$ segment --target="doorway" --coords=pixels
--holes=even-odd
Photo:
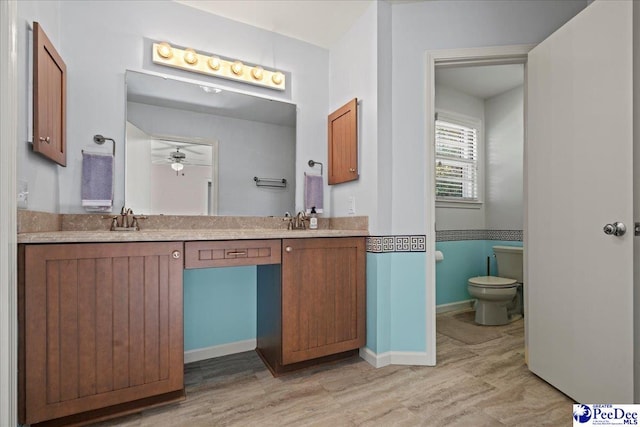
[[[439,170],[440,178],[457,174],[461,179],[453,186],[447,180],[437,179],[440,185],[436,187],[436,167],[428,167],[430,181],[425,187],[426,212],[434,219],[431,231],[427,236],[427,247],[432,249],[427,251],[427,294],[430,302],[427,307],[427,318],[429,322],[427,329],[427,339],[430,359],[436,364],[436,302],[438,298],[435,261],[436,240],[442,241],[448,235],[454,238],[461,238],[466,234],[476,241],[470,245],[478,249],[476,257],[480,259],[484,258],[484,253],[492,249],[486,222],[485,185],[476,185],[485,181],[486,169],[483,164],[467,167],[468,171],[477,166],[476,182],[472,183],[461,164],[454,174],[445,162]],[[435,119],[426,120],[427,165],[438,165],[435,147],[436,114],[440,112],[441,118],[454,121],[474,116],[468,112],[456,115],[449,104],[436,101],[437,94],[443,92],[436,86],[439,70],[458,69],[462,75],[474,68],[517,65],[522,71],[526,63],[527,53],[533,46],[526,45],[471,49],[465,49],[428,52],[426,64],[427,85],[426,90],[426,117]],[[466,218],[453,230],[445,230],[446,225],[437,222],[456,217]],[[464,280],[457,295],[451,297],[458,299],[457,303],[470,307],[470,298],[460,300],[460,296],[466,292],[466,280]],[[479,140],[484,137],[484,123],[480,123]],[[526,205],[526,197],[521,196],[522,204],[520,215]],[[478,154],[482,158],[484,148],[477,146]],[[469,221],[475,221],[475,231],[468,226]],[[495,271],[495,264],[492,259],[489,266]],[[437,210],[443,213],[447,212],[452,215],[438,215]],[[501,237],[500,233],[492,233],[492,237]],[[458,200],[451,200],[456,196],[460,196]],[[524,102],[525,95],[523,90],[522,97]],[[455,303],[451,308],[456,309]],[[443,258],[447,259],[446,252]]]
[[[436,263],[436,290],[437,332],[446,337],[440,337],[444,343],[449,338],[454,340],[452,344],[472,346],[493,340],[500,336],[515,337],[516,341],[523,339],[522,252],[516,248],[522,248],[523,210],[524,83],[524,64],[455,65],[441,66],[436,63],[435,74],[435,156],[436,250],[442,255]],[[467,281],[472,278],[479,285],[474,285],[474,293],[505,294],[502,308],[496,308],[493,302],[475,307],[475,295],[470,294]],[[506,284],[500,289],[487,288],[496,276],[513,278],[513,284]],[[500,264],[509,261],[513,265]]]

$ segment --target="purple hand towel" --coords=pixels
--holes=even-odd
[[[81,192],[82,196],[82,205],[85,210],[95,212],[107,212],[112,210],[113,202],[113,185],[114,157],[110,154],[104,154],[83,152]]]
[[[314,206],[317,213],[323,213],[323,177],[320,175],[312,175],[305,173],[305,181],[304,200],[306,213],[309,213]]]

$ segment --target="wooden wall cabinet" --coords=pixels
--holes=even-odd
[[[304,366],[306,362],[354,351],[365,345],[366,306],[365,289],[365,238],[311,238],[306,239],[283,239],[282,266],[272,265],[259,267],[258,282],[258,352],[275,375]]]
[[[137,406],[128,402],[150,405],[183,398],[183,331],[182,242],[159,242],[154,243],[131,243],[20,245],[19,294],[20,355],[19,360],[20,422],[30,424],[66,417],[68,422],[80,420],[71,416],[84,413],[99,419],[101,407],[104,415],[122,412]]]
[[[33,150],[61,165],[66,167],[66,65],[38,22],[34,22],[33,37]]]
[[[332,185],[359,179],[358,162],[358,147],[357,98],[355,98],[328,116],[328,184]]]

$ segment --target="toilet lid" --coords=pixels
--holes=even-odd
[[[513,279],[506,278],[494,276],[480,276],[476,277],[473,277],[468,280],[469,284],[472,284],[477,286],[496,287],[506,287],[511,286],[517,284],[517,280]]]

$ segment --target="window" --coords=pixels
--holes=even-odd
[[[456,201],[479,202],[478,189],[478,175],[479,131],[481,122],[462,118],[439,112],[436,117],[435,128],[436,195],[436,199],[442,201]]]

